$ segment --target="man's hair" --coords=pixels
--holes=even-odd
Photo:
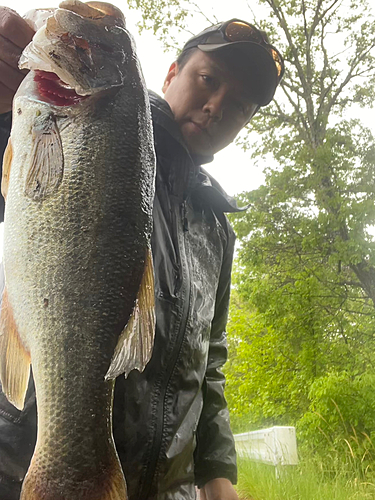
[[[194,47],[190,48],[181,52],[178,57],[176,61],[177,64],[180,71],[183,67],[184,67],[190,58],[199,48],[197,47]]]

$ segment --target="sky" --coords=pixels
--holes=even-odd
[[[150,31],[143,31],[140,36],[136,23],[142,19],[140,13],[134,10],[129,10],[126,1],[107,0],[119,7],[125,14],[127,21],[127,27],[135,39],[139,58],[141,63],[147,87],[161,95],[163,82],[170,65],[176,58],[176,52],[164,52],[162,45]],[[253,166],[249,153],[245,153],[237,146],[232,144],[215,156],[215,161],[205,167],[220,183],[227,193],[231,195],[256,188],[263,182],[262,168]],[[249,11],[246,0],[233,0],[229,3],[233,6],[228,8],[228,0],[217,0],[215,7],[215,15],[220,20],[227,20],[235,17],[249,20]],[[0,4],[12,8],[22,15],[32,8],[57,7],[59,2],[58,0],[27,1],[23,0],[0,0]],[[195,32],[198,33],[208,25],[201,16],[197,15]],[[184,33],[181,37],[181,46],[190,36]],[[201,0],[201,6],[208,0]]]

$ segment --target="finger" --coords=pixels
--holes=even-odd
[[[26,22],[26,21],[19,16],[16,12],[11,9],[7,7],[0,7],[0,33],[11,42],[17,46],[22,49],[30,42],[34,34],[34,32]]]
[[[6,63],[13,68],[18,69],[18,61],[23,50],[5,38],[0,34],[0,60]]]
[[[0,83],[9,89],[14,94],[17,89],[22,81],[25,75],[20,72],[20,71],[13,68],[4,62],[0,60]]]

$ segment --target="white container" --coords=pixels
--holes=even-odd
[[[238,434],[234,435],[237,454],[242,457],[268,464],[276,466],[281,465],[298,465],[297,445],[295,428],[286,426],[276,426],[271,428]]]

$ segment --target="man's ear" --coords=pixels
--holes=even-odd
[[[162,88],[162,92],[165,93],[169,86],[171,82],[177,74],[178,72],[178,66],[176,61],[172,63],[170,67],[167,75],[165,79],[164,84]]]

